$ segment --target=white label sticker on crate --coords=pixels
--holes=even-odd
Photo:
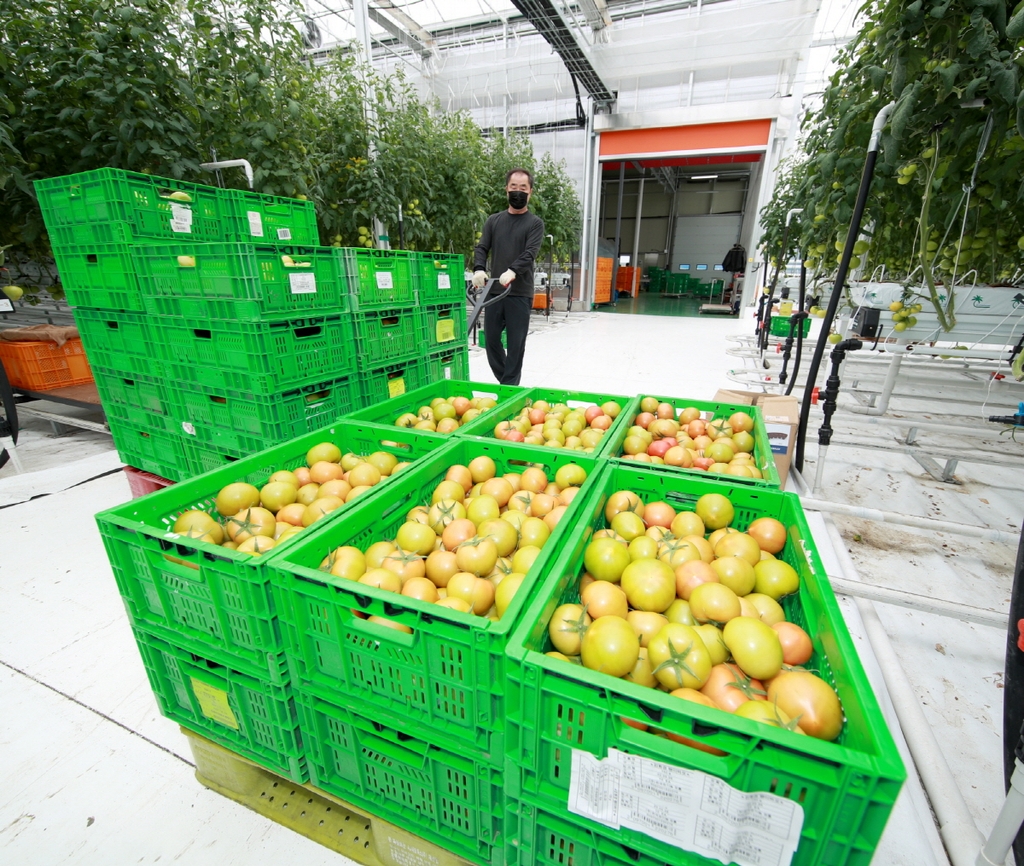
[[[452,369],[450,366],[444,368],[444,376],[447,380],[452,378]]]
[[[446,273],[442,273],[438,275],[438,289],[451,289],[451,282],[450,275]]]
[[[182,422],[182,427],[183,431],[189,435],[194,436],[196,435],[196,431],[194,425],[189,422]]]
[[[264,233],[262,219],[262,215],[257,211],[248,211],[247,215],[250,231],[250,236],[264,238]]]
[[[292,234],[289,228],[277,228],[277,234],[278,240],[287,241],[292,239]]]
[[[171,211],[170,226],[172,231],[179,233],[191,233],[192,228],[193,214],[192,210],[190,206],[172,202],[170,205]]]
[[[298,294],[317,293],[316,285],[314,273],[293,273],[289,275],[291,293]]]
[[[741,792],[712,775],[609,749],[607,758],[599,759],[584,750],[572,750],[568,810],[615,829],[628,828],[692,853],[741,866],[789,866],[798,845],[805,815],[801,804],[768,792]]]
[[[375,274],[376,284],[379,289],[390,289],[394,287],[393,276],[390,271],[377,271]]]

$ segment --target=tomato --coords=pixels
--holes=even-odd
[[[634,628],[640,638],[641,646],[646,648],[650,638],[670,621],[660,613],[638,610],[629,610],[626,619]]]
[[[741,558],[753,566],[761,560],[761,550],[756,540],[751,536],[744,533],[735,532],[724,535],[713,548],[716,558],[735,557]]]
[[[528,574],[533,564],[541,553],[540,548],[530,545],[523,545],[513,555],[511,564],[514,571],[519,573]]]
[[[618,616],[625,619],[628,614],[628,602],[625,594],[619,586],[606,581],[595,581],[581,591],[581,601],[592,618],[596,619],[605,616]]]
[[[713,665],[723,663],[729,658],[729,650],[725,644],[722,629],[711,623],[694,625],[694,629],[701,638],[707,649]]]
[[[694,535],[683,537],[681,540],[694,546],[700,554],[701,560],[707,563],[713,562],[714,558],[713,548],[709,541],[700,536]]]
[[[587,477],[586,469],[574,463],[560,467],[555,474],[555,483],[562,491],[569,487],[580,487],[585,481]]]
[[[486,495],[478,495],[473,498],[466,507],[467,512],[466,516],[478,526],[486,520],[501,517],[501,508],[496,500],[492,496]]]
[[[521,530],[522,525],[529,515],[522,512],[512,510],[508,510],[501,514],[499,519],[503,520],[511,524],[516,530],[518,535],[519,530]],[[483,523],[480,524],[482,527]]]
[[[731,589],[721,583],[710,582],[701,584],[694,588],[690,595],[689,602],[692,615],[699,622],[725,623],[739,616],[741,612],[739,599]]]
[[[645,535],[633,539],[628,546],[628,550],[631,561],[642,559],[657,559],[658,545],[656,541]]]
[[[399,461],[394,455],[384,451],[379,451],[371,453],[366,459],[366,462],[377,468],[382,477],[390,476],[394,471]]]
[[[320,485],[317,498],[323,498],[329,496],[334,496],[345,500],[353,488],[345,481],[341,479],[333,479]]]
[[[752,592],[746,596],[747,600],[753,605],[757,612],[757,618],[768,625],[773,626],[778,623],[786,620],[785,614],[780,604],[769,596],[760,593]]]
[[[276,519],[270,511],[260,507],[250,507],[228,518],[225,522],[225,528],[226,534],[230,540],[239,544],[254,536],[261,536],[272,538],[276,527]]]
[[[437,602],[437,606],[452,609],[464,613],[470,613],[472,609],[468,603],[462,599],[453,596],[441,599]]]
[[[603,616],[595,619],[584,635],[581,644],[581,656],[583,665],[593,670],[617,677],[625,676],[633,670],[639,657],[640,645],[639,638],[630,624],[623,618],[616,616]]]
[[[698,559],[685,562],[675,568],[674,573],[676,584],[676,593],[679,598],[688,601],[694,589],[698,586],[705,583],[720,582],[716,572],[710,565]]]
[[[798,725],[796,720],[770,700],[751,700],[743,703],[733,712],[737,716],[753,720],[800,734],[806,733]]]
[[[380,626],[402,632],[411,634],[413,630],[411,627],[393,620],[378,616],[372,615],[366,621],[375,623]]]
[[[587,547],[584,554],[584,563],[587,571],[597,580],[618,583],[624,570],[630,563],[630,556],[627,546],[611,538],[595,538]]]
[[[546,487],[548,483],[548,479],[544,470],[537,467],[529,467],[522,472],[520,480],[520,485],[519,489],[536,493],[542,492]]]
[[[321,564],[320,569],[336,576],[351,580],[358,580],[367,570],[365,555],[358,548],[351,546],[343,546],[337,548],[330,553]]]
[[[496,464],[492,458],[485,456],[480,456],[473,459],[468,466],[473,482],[478,483],[483,482],[495,477],[497,470]]]
[[[307,506],[317,499],[320,485],[315,483],[310,482],[299,488],[297,492],[297,502],[305,506]]]
[[[648,726],[646,723],[630,719],[625,717],[621,717],[622,723],[632,728],[643,731],[648,731]],[[630,679],[630,675],[627,675],[626,679]]]
[[[516,573],[512,573],[503,577],[500,583],[496,588],[494,592],[494,604],[499,618],[503,616],[517,594],[525,578],[524,574]]]
[[[446,550],[454,551],[463,543],[477,534],[477,528],[473,522],[465,517],[451,521],[442,531],[441,538],[443,546]]]
[[[769,559],[758,562],[754,567],[756,579],[755,584],[755,591],[777,599],[797,591],[800,584],[799,576],[795,569],[784,561],[775,559]]]
[[[767,692],[762,682],[748,676],[734,664],[716,664],[712,669],[708,679],[700,691],[721,708],[732,713],[742,704],[749,700],[765,700]]]
[[[306,506],[298,502],[284,506],[277,512],[276,516],[277,522],[285,522],[298,527],[302,528],[302,518],[304,514]]]
[[[618,491],[610,494],[605,507],[605,517],[609,524],[617,513],[624,511],[631,511],[643,518],[645,509],[643,503],[637,495],[630,491]]]
[[[716,575],[719,581],[730,588],[739,596],[744,596],[751,592],[755,585],[756,578],[753,565],[743,558],[731,556],[713,560],[709,567]]]
[[[735,513],[732,503],[722,494],[711,493],[702,495],[697,501],[695,508],[696,513],[703,521],[706,529],[715,530],[728,526],[733,520]]]
[[[464,495],[469,493],[472,488],[474,483],[471,472],[468,467],[461,464],[455,464],[449,468],[444,479],[458,482],[463,487]]]
[[[501,477],[494,477],[483,482],[481,489],[481,494],[493,497],[500,507],[507,504],[515,492],[512,487],[511,483],[506,479]]]
[[[654,673],[660,684],[669,689],[684,687],[699,689],[707,679],[712,666],[711,658],[701,637],[692,627],[677,623],[669,623],[650,639],[647,647]]]
[[[391,571],[399,576],[403,583],[413,577],[425,577],[425,558],[417,554],[400,549],[396,549],[382,559],[382,568]]]
[[[610,522],[610,527],[615,533],[623,538],[628,542],[643,535],[646,530],[645,521],[632,511],[624,511],[615,514]]]
[[[764,517],[753,520],[746,532],[755,539],[761,549],[773,554],[779,553],[785,547],[787,532],[785,525],[772,517]]]
[[[793,622],[781,621],[770,625],[778,634],[782,648],[784,664],[792,666],[797,665],[802,665],[809,661],[813,653],[813,647],[811,639],[807,632]]]
[[[495,590],[492,584],[488,581],[468,572],[460,572],[452,577],[449,581],[446,588],[448,597],[460,598],[471,606],[472,612],[478,615],[485,614],[494,602]]]
[[[520,535],[515,526],[508,522],[500,519],[494,519],[482,522],[476,532],[482,537],[489,538],[495,543],[500,558],[511,555],[519,543]]]
[[[380,541],[370,545],[365,552],[366,565],[368,569],[379,568],[382,564],[385,557],[389,554],[397,549],[396,545],[392,542],[388,541]]]
[[[241,553],[248,553],[254,555],[261,555],[276,546],[277,542],[274,538],[258,535],[248,536],[244,541],[239,543],[236,549]]]
[[[843,722],[843,712],[838,696],[833,688],[821,678],[808,671],[784,671],[773,679],[768,688],[768,701],[776,703],[780,711],[786,713],[799,723],[800,728],[810,736],[829,741],[836,739],[842,730]]]
[[[771,678],[778,673],[782,665],[782,651],[778,636],[771,627],[760,621],[741,616],[728,621],[723,630],[723,638],[737,665],[748,675],[762,680]]]
[[[664,616],[671,622],[676,622],[687,625],[694,626],[696,622],[690,609],[688,601],[678,598],[664,612]]]
[[[465,489],[459,481],[452,479],[444,479],[434,489],[431,496],[431,504],[444,500],[453,500],[457,502],[463,502],[466,495]]]
[[[200,510],[188,510],[178,516],[172,528],[174,532],[192,537],[200,537],[209,533],[212,543],[219,544],[224,541],[224,529],[215,519],[205,512]]]
[[[580,604],[563,604],[554,611],[548,626],[548,633],[553,645],[561,652],[569,656],[578,655],[580,652],[582,637],[593,621]]]
[[[431,527],[415,522],[406,522],[398,530],[396,536],[396,543],[401,549],[425,556],[434,551],[437,535]]]
[[[436,603],[439,599],[437,588],[433,582],[425,577],[413,577],[405,582],[401,590],[402,595],[429,603]]]
[[[523,546],[533,546],[538,548],[542,548],[550,536],[550,530],[546,524],[540,519],[536,517],[528,517],[522,524],[519,530],[519,534],[520,538],[519,543]]]
[[[624,676],[623,678],[638,685],[649,688],[657,688],[658,684],[657,680],[654,676],[646,647],[641,646],[636,662],[631,671]]]
[[[306,456],[306,461],[308,466],[312,466],[318,462],[325,461],[335,463],[339,463],[342,457],[342,452],[335,444],[328,442],[324,442],[316,444],[308,450]]]
[[[297,498],[298,486],[282,481],[275,481],[266,483],[260,490],[260,504],[266,509],[276,513],[284,506],[295,502]]]
[[[325,496],[319,497],[305,508],[302,520],[303,526],[307,527],[318,521],[328,514],[344,505],[344,500],[337,497]]]
[[[310,468],[310,479],[312,483],[322,484],[328,481],[341,479],[345,475],[345,470],[338,464],[334,462],[321,461],[313,464]]]
[[[244,509],[254,507],[260,503],[260,491],[254,486],[240,481],[226,486],[219,491],[215,500],[215,506],[218,513],[225,517],[231,517]]]
[[[625,594],[630,605],[637,610],[660,612],[666,610],[676,597],[675,576],[673,570],[665,563],[656,559],[639,559],[631,562],[623,571],[621,577],[621,587]]]
[[[487,574],[493,570],[498,558],[498,551],[494,542],[490,539],[477,536],[462,543],[456,551],[456,560],[461,570],[480,576]]]
[[[385,568],[372,568],[359,578],[358,582],[390,591],[396,593],[400,593],[402,588],[402,579],[398,574]]]

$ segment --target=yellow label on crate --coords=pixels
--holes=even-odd
[[[437,322],[436,327],[436,341],[440,343],[455,340],[455,324],[453,319],[442,319]]]
[[[393,379],[388,382],[389,397],[396,397],[404,394],[406,390],[405,385],[404,378],[398,377],[400,378]]]
[[[239,725],[229,705],[227,693],[191,676],[190,679],[193,691],[199,702],[202,714],[208,718],[232,728],[238,731]]]

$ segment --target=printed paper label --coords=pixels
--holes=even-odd
[[[256,211],[248,211],[247,214],[251,236],[263,238],[264,234],[261,214]]]
[[[377,271],[375,274],[376,284],[379,289],[392,289],[394,286],[392,273],[389,271]]]
[[[194,436],[196,435],[196,431],[194,425],[189,422],[183,422],[181,426],[182,426],[183,431],[189,435]]]
[[[570,811],[616,829],[624,827],[702,856],[741,866],[789,866],[799,842],[805,812],[799,803],[773,794],[741,792],[714,776],[610,749],[607,758],[601,760],[585,751],[573,750],[568,805]]]
[[[450,275],[446,273],[442,273],[438,275],[438,289],[451,289],[451,282]]]
[[[389,380],[388,385],[389,397],[396,397],[404,394],[406,390],[405,385],[404,378],[401,377]]]
[[[203,715],[212,720],[237,730],[239,725],[229,705],[227,693],[191,676],[190,679],[193,691],[200,705],[200,709]]]
[[[179,233],[191,233],[193,214],[190,206],[172,202],[170,205],[171,211],[170,226],[172,231]]]
[[[452,369],[450,366],[444,368],[444,378],[448,379],[452,379]]]
[[[13,301],[6,297],[0,297],[0,312],[4,312],[13,313],[14,309]]]
[[[789,446],[789,442],[793,427],[789,424],[778,424],[766,423],[765,426],[771,447],[773,453],[783,454],[787,453]]]
[[[316,293],[316,288],[315,275],[311,273],[293,273],[289,275],[291,294],[298,294]]]
[[[451,341],[455,339],[455,323],[453,319],[442,319],[437,322],[436,327],[436,341],[439,343]]]
[[[278,240],[285,241],[292,239],[292,234],[289,228],[279,228],[277,231]]]

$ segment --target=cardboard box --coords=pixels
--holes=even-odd
[[[761,409],[782,487],[785,487],[796,441],[797,428],[799,423],[799,404],[796,397],[725,389],[717,391],[713,399],[720,402],[727,402],[742,405],[755,405]]]

